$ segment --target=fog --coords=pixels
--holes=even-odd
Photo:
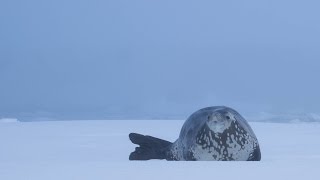
[[[242,113],[247,114],[258,112],[281,112],[285,113],[300,112],[319,112],[320,90],[319,80],[320,74],[320,44],[319,1],[273,0],[254,1],[250,0],[209,1],[163,0],[159,1],[139,0],[116,0],[112,1],[92,0],[43,1],[39,0],[21,1],[1,0],[0,8],[0,117],[44,117],[60,119],[157,118],[181,118],[186,117],[199,108],[216,105],[224,105],[233,107]]]

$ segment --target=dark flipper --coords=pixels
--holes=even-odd
[[[130,160],[141,160],[160,159],[166,159],[166,153],[172,144],[171,142],[160,139],[154,137],[141,135],[142,134],[130,133],[129,136],[130,140],[135,144],[139,145],[141,147],[136,147],[135,151],[130,154],[129,159]]]
[[[247,161],[260,161],[261,160],[261,156],[260,147],[258,146],[254,149],[253,153],[252,153]]]

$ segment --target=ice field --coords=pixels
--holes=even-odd
[[[163,160],[139,161],[129,161],[128,156],[135,147],[128,139],[128,133],[135,132],[150,135],[170,141],[175,141],[184,121],[178,120],[136,120],[64,121],[30,122],[18,122],[8,119],[0,122],[0,180],[7,180],[81,180],[146,179],[150,180],[179,179],[257,179],[261,180],[280,179],[300,180],[305,179],[318,179],[320,170],[320,123],[281,123],[249,122],[258,137],[262,153],[262,161],[258,162],[170,162]]]

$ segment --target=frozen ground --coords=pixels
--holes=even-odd
[[[173,141],[177,138],[181,127],[184,121],[171,120],[159,121],[136,120],[116,121],[65,121],[43,122],[32,122],[24,123],[8,120],[0,122],[0,180],[81,180],[146,179],[150,180],[165,179],[248,179],[262,180],[281,179],[299,180],[304,179],[319,179],[320,169],[320,123],[270,123],[256,122],[250,123],[260,142],[262,153],[262,162],[171,162],[159,160],[132,162],[128,161],[128,155],[135,147],[128,139],[128,135],[131,131],[151,135],[168,140]]]

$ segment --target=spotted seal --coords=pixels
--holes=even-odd
[[[261,161],[261,154],[259,144],[255,134],[247,122],[238,112],[231,108],[223,106],[214,106],[201,109],[192,114],[185,122],[182,128],[178,139],[174,143],[153,137],[134,133],[130,133],[129,137],[132,142],[139,145],[141,147],[136,147],[135,151],[130,154],[129,159],[132,160],[138,160],[161,159],[181,161]]]

